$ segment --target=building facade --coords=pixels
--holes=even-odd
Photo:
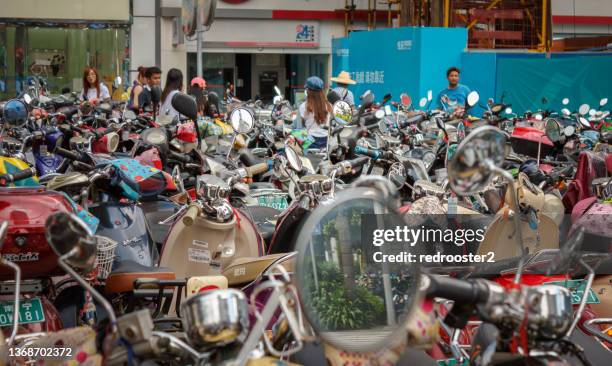
[[[81,90],[83,68],[87,65],[96,66],[105,82],[121,75],[125,80],[133,80],[138,66],[158,65],[165,71],[174,68],[182,69],[186,82],[196,74],[196,41],[183,36],[181,29],[181,0],[0,0],[0,97],[12,96],[18,93],[25,79],[31,75],[39,75],[47,79],[53,93],[66,89]],[[239,98],[247,100],[256,97],[269,98],[276,84],[291,98],[300,92],[305,80],[309,75],[317,75],[328,81],[330,76],[332,39],[345,36],[345,0],[218,0],[216,18],[211,28],[204,35],[204,75],[212,89],[222,93],[229,83]],[[608,0],[552,0],[553,33],[555,39],[612,35],[612,2]],[[367,29],[367,0],[356,0],[355,30]],[[384,6],[378,4],[377,27],[387,27],[387,14]]]
[[[0,98],[11,97],[20,93],[29,76],[40,76],[46,80],[51,91],[57,93],[63,90],[82,90],[83,67],[89,65],[97,68],[102,80],[110,84],[116,76],[128,77],[129,56],[130,0],[83,0],[79,1],[67,0],[0,0]]]

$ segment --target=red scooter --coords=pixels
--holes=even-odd
[[[34,187],[15,188],[0,188],[0,222],[5,221],[9,223],[6,239],[4,244],[0,251],[3,258],[16,264],[20,267],[23,274],[21,282],[21,312],[23,316],[19,323],[20,333],[47,332],[53,332],[62,329],[62,322],[58,311],[51,301],[56,292],[50,277],[63,274],[57,263],[57,256],[45,239],[45,229],[44,225],[47,217],[57,212],[72,212],[72,206],[66,197],[60,193]],[[9,317],[5,309],[6,301],[12,301],[16,290],[11,271],[1,266],[0,271],[0,326],[9,325]]]

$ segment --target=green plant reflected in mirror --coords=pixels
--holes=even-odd
[[[375,190],[368,188],[355,188],[339,192],[333,203],[320,206],[311,214],[301,230],[298,239],[297,281],[302,305],[311,324],[320,336],[335,347],[350,351],[366,352],[383,349],[402,337],[401,332],[405,332],[405,324],[416,302],[419,274],[418,265],[392,261],[388,257],[407,255],[415,250],[407,243],[396,242],[389,236],[383,238],[382,233],[404,227],[405,223],[380,197]]]

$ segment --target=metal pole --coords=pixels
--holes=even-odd
[[[197,47],[197,74],[198,78],[203,76],[203,70],[202,49],[203,33],[202,20],[200,16],[200,9],[196,9],[197,27],[196,33]]]

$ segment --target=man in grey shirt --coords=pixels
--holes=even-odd
[[[354,80],[350,79],[350,75],[347,71],[342,71],[338,76],[330,79],[332,82],[336,82],[337,86],[332,90],[337,93],[341,100],[346,102],[352,107],[354,107],[354,97],[352,93],[348,88],[349,85],[355,85],[356,83]]]

